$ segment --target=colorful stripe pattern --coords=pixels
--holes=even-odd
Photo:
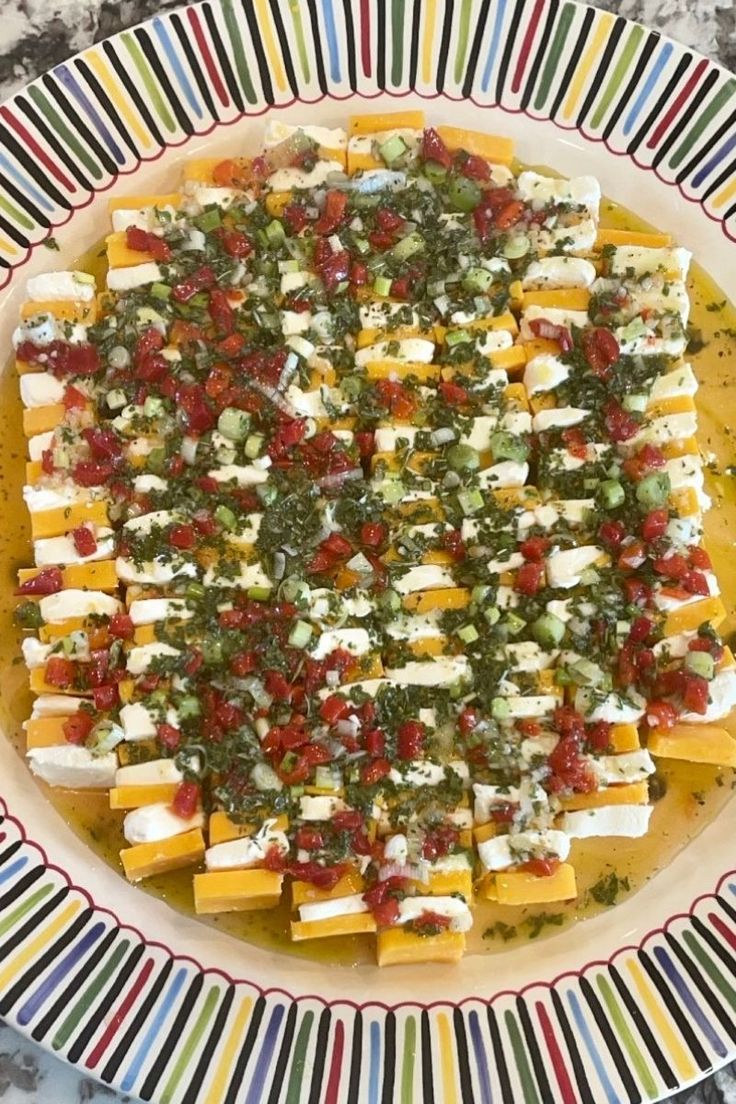
[[[216,0],[164,15],[89,50],[35,82],[0,109],[0,285],[28,255],[28,251],[99,191],[169,147],[270,106],[335,96],[417,93],[427,97],[472,98],[477,105],[549,120],[627,156],[696,203],[736,241],[736,81],[717,66],[624,19],[561,0],[392,0],[378,6],[369,0]]]
[[[247,982],[235,982],[150,944],[96,908],[57,871],[47,868],[14,819],[6,815],[0,845],[0,1014],[55,1052],[125,1092],[166,1104],[299,1104],[304,1100],[334,1104],[393,1101],[405,1104],[611,1104],[656,1100],[725,1061],[736,1044],[736,874],[724,879],[715,895],[699,900],[690,915],[677,917],[638,948],[620,951],[609,964],[596,963],[549,986],[540,984],[487,1001],[469,999],[460,1005],[402,1006],[324,1004],[312,998],[291,1000],[282,993],[263,993]]]
[[[248,982],[232,983],[121,928],[43,859],[9,815],[0,829],[0,1013],[55,1052],[128,1093],[169,1104],[421,1102],[425,1104],[620,1104],[657,1099],[725,1061],[736,1045],[736,874],[636,950],[622,950],[611,963],[487,1002],[471,999],[458,1006],[333,1006],[261,992]],[[478,106],[526,113],[601,142],[678,189],[736,240],[736,82],[720,69],[637,25],[563,0],[308,0],[215,0],[163,15],[92,49],[42,78],[0,108],[0,285],[59,224],[137,165],[216,127],[294,100],[404,93],[472,99]]]

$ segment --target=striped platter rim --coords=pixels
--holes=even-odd
[[[609,957],[584,964],[585,953],[558,977],[480,999],[385,1003],[298,997],[213,968],[121,921],[54,862],[51,841],[35,841],[19,818],[8,786],[0,826],[0,1015],[46,1048],[125,1093],[165,1104],[437,1102],[441,1104],[625,1104],[659,1100],[735,1057],[736,1044],[736,871],[630,946],[614,947]],[[170,150],[248,117],[299,102],[412,96],[464,100],[576,133],[657,178],[719,229],[726,247],[736,239],[736,79],[712,62],[635,22],[567,0],[208,0],[154,18],[91,48],[38,79],[0,106],[0,288],[14,285],[39,246],[98,196]]]

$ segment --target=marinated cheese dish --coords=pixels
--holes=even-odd
[[[592,176],[563,180],[516,168],[509,139],[426,124],[421,113],[352,116],[347,131],[268,122],[261,156],[188,162],[178,193],[113,199],[105,287],[83,271],[32,276],[14,341],[29,454],[24,495],[31,517],[35,567],[20,572],[18,612],[35,706],[25,727],[30,770],[54,788],[106,789],[123,825],[122,868],[131,882],[191,866],[194,907],[201,915],[272,908],[288,893],[293,941],[374,932],[378,964],[458,960],[479,898],[510,906],[570,901],[577,896],[571,841],[645,836],[652,809],[648,784],[659,758],[736,767],[736,742],[723,724],[736,703],[736,663],[717,633],[726,613],[701,533],[706,496],[693,397],[699,385],[686,356],[690,254],[665,236],[599,228],[600,186]]]

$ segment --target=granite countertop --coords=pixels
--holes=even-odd
[[[87,46],[160,11],[182,6],[182,0],[0,0],[0,100],[21,88],[25,83]],[[0,1021],[0,1104],[133,1104],[130,1097],[119,1095],[53,1058]],[[736,69],[736,0],[598,0],[597,6],[657,28],[717,60],[730,69]],[[672,1104],[736,1104],[736,1062],[692,1090],[687,1090],[672,1099]]]

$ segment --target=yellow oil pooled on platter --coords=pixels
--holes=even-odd
[[[574,922],[591,917],[608,906],[590,891],[614,873],[619,881],[618,901],[664,870],[678,852],[717,816],[731,795],[734,772],[701,765],[663,761],[652,786],[662,793],[655,805],[649,833],[643,840],[595,839],[573,842],[571,858],[577,873],[579,898],[568,904],[510,908],[483,901],[476,904],[474,929],[468,936],[468,953],[493,953],[520,945],[541,932],[540,938]],[[695,265],[690,280],[691,324],[702,333],[704,348],[690,357],[701,385],[697,398],[700,444],[713,469],[708,488],[715,501],[706,521],[706,538],[728,611],[736,609],[736,572],[733,561],[736,529],[736,477],[723,473],[736,462],[736,376],[732,367],[736,357],[736,311],[702,270]],[[23,742],[22,724],[32,709],[25,667],[20,658],[20,638],[12,623],[16,569],[33,561],[28,522],[21,495],[26,449],[22,433],[17,378],[11,367],[0,380],[0,500],[7,523],[0,531],[0,724],[22,756]],[[274,950],[346,966],[375,962],[373,940],[367,936],[341,937],[293,945],[289,940],[289,908],[286,900],[276,911],[226,914],[201,920],[238,938]],[[122,814],[109,811],[107,794],[51,790],[39,783],[39,800],[48,800],[75,832],[122,876],[118,853],[124,841],[121,832]],[[192,914],[192,870],[182,870],[142,882],[140,888],[183,912]],[[650,228],[626,210],[604,200],[601,220],[603,226],[637,230]],[[105,266],[98,249],[83,257],[78,266],[100,275]],[[727,638],[736,628],[733,612],[721,630]],[[489,928],[495,935],[483,938]]]

